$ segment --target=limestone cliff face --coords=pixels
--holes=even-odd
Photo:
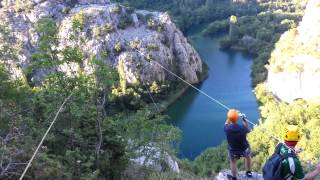
[[[70,75],[81,70],[87,73],[92,73],[95,67],[89,64],[90,57],[95,56],[104,59],[107,64],[122,71],[121,75],[129,83],[134,83],[138,80],[142,80],[147,82],[168,80],[170,75],[155,62],[157,62],[172,71],[180,75],[189,82],[194,83],[199,82],[199,76],[202,72],[202,62],[198,54],[187,41],[187,40],[171,20],[168,14],[164,13],[135,10],[111,3],[107,0],[32,0],[25,2],[20,0],[16,1],[5,0],[1,2],[0,17],[3,20],[9,25],[10,31],[14,33],[14,42],[19,42],[21,48],[19,51],[18,61],[6,60],[6,62],[0,61],[6,64],[13,77],[18,77],[22,76],[22,71],[30,65],[31,61],[31,55],[38,50],[40,34],[35,31],[35,24],[42,18],[48,17],[54,19],[59,27],[57,36],[59,43],[58,49],[62,49],[66,47],[76,47],[83,51],[85,59],[80,65],[74,63],[63,64],[58,67],[58,71],[63,71]],[[85,18],[84,25],[79,32],[75,33],[72,23],[73,18],[80,14]],[[32,78],[39,80],[50,72],[38,69],[33,71]]]
[[[285,33],[280,39],[276,46],[276,47],[271,56],[267,83],[268,88],[279,98],[287,102],[291,102],[296,99],[302,98],[303,99],[320,101],[320,24],[320,0],[310,0],[307,5],[304,16],[297,29],[291,30]]]

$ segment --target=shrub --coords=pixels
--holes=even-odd
[[[104,35],[110,33],[114,32],[115,29],[114,28],[112,24],[113,23],[107,23],[101,27],[97,27],[93,29],[95,35],[96,34],[98,36]]]
[[[220,47],[223,49],[227,49],[231,47],[233,43],[232,42],[229,37],[225,37],[227,38],[222,38],[224,39],[220,40],[219,44],[220,42]]]
[[[147,25],[149,28],[155,30],[153,29],[157,29],[157,25],[155,20],[151,18],[147,20]]]
[[[148,54],[147,53],[145,57],[147,61],[152,61],[153,59],[152,55],[153,54],[149,53]]]
[[[84,55],[82,51],[79,51],[81,50],[77,48],[67,47],[62,51],[63,59],[63,61],[68,63],[72,62],[81,63],[84,57]]]
[[[141,44],[140,40],[136,39],[137,40],[130,41],[130,47],[133,49],[139,49],[139,48]]]
[[[130,15],[126,14],[124,15],[122,15],[119,20],[118,27],[118,28],[123,29],[124,29],[129,26],[133,23],[132,17]]]
[[[80,12],[76,14],[73,16],[71,22],[72,20],[72,28],[73,30],[78,32],[83,31],[86,21],[86,17],[83,11],[80,11]]]
[[[224,32],[228,31],[229,25],[227,21],[225,20],[221,21],[216,21],[212,23],[209,24],[206,29],[202,31],[203,34],[208,35],[213,35],[220,32]]]
[[[119,41],[115,44],[114,49],[117,53],[120,53],[122,51],[122,47],[121,42],[120,43]]]
[[[106,23],[103,27],[104,32],[110,33],[114,31],[114,27],[113,27],[112,23]]]
[[[147,46],[148,50],[160,51],[159,50],[159,48],[156,43],[148,43]]]
[[[149,88],[150,92],[154,94],[157,94],[161,92],[161,88],[160,87],[157,83],[158,82],[154,81],[153,82]]]
[[[120,14],[121,12],[121,7],[118,5],[115,6],[115,7],[111,9],[111,13],[116,14]]]

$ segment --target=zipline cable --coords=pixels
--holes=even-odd
[[[200,93],[204,95],[214,102],[227,110],[230,110],[230,108],[218,100],[212,97],[203,91],[196,87],[179,76],[173,72],[166,68],[158,62],[156,61],[151,61],[154,62],[163,69],[183,82],[194,89]],[[291,148],[286,145],[282,140],[271,134],[266,131],[267,130],[261,129],[261,131],[262,131],[268,135],[270,137],[274,139],[280,143],[281,143],[287,147],[291,149]],[[252,127],[257,127],[257,124],[253,122],[246,118],[246,121],[252,125],[254,126]],[[143,53],[136,49],[130,48],[132,49],[140,54],[145,58],[147,57]],[[128,41],[124,39],[122,40],[126,41],[128,44]]]
[[[163,66],[159,63],[155,61],[153,61],[157,64],[162,68],[168,72],[182,81],[202,94],[204,95],[215,102],[216,103],[220,105],[224,108],[228,110],[230,109],[230,108],[216,99],[210,96],[206,93],[193,85],[177,75]]]
[[[54,124],[57,119],[58,116],[62,110],[66,102],[70,99],[73,94],[72,93],[66,98],[65,99],[61,105],[54,118],[50,125],[45,133],[36,149],[33,154],[27,165],[19,179],[20,180],[22,180],[28,170],[28,169],[31,165],[31,164],[39,150],[43,143],[46,137]]]
[[[160,110],[160,109],[156,103],[152,95],[148,89],[148,88],[145,83],[143,79],[142,82],[147,91],[147,92],[155,107],[158,113],[162,112]]]

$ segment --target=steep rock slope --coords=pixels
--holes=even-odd
[[[271,56],[270,63],[268,70],[269,70],[267,84],[268,88],[280,99],[287,102],[291,102],[296,99],[302,98],[303,99],[320,101],[320,21],[320,0],[310,0],[307,5],[304,17],[303,18],[297,29],[291,30],[283,34],[276,46],[276,47]]]
[[[58,0],[34,0],[26,2],[20,0],[16,1],[1,1],[0,17],[9,28],[14,35],[10,43],[16,47],[18,52],[18,60],[8,59],[4,60],[0,58],[0,62],[4,63],[11,73],[12,77],[21,77],[25,69],[30,66],[32,54],[38,51],[40,34],[35,31],[35,24],[42,18],[53,18],[59,27],[57,35],[59,43],[58,49],[62,49],[66,47],[79,48],[84,54],[84,61],[79,64],[71,63],[59,65],[57,69],[71,75],[75,72],[83,71],[87,73],[92,73],[95,67],[90,63],[90,59],[94,56],[104,59],[105,63],[121,71],[120,77],[130,84],[135,83],[140,80],[149,82],[170,80],[167,72],[160,67],[156,62],[180,75],[188,81],[192,83],[199,82],[199,78],[202,71],[202,62],[198,54],[187,41],[183,34],[179,31],[171,20],[168,14],[157,12],[140,11],[110,3],[109,0],[80,0],[76,1]],[[49,73],[48,70],[34,69],[30,79],[40,82],[39,81]],[[74,18],[80,18],[81,21],[77,30],[75,31]]]

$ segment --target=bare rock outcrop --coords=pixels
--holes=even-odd
[[[270,63],[268,67],[269,73],[268,71],[267,88],[280,99],[287,102],[291,102],[297,99],[302,99],[316,101],[320,101],[320,23],[320,0],[309,0],[305,12],[305,14],[297,29],[291,30],[283,34],[276,46],[276,47],[271,56]]]
[[[158,65],[158,63],[170,70],[180,75],[189,82],[196,83],[200,81],[200,76],[202,73],[202,62],[198,54],[193,48],[171,20],[168,14],[159,12],[152,12],[140,10],[135,10],[113,3],[107,0],[34,0],[24,3],[20,0],[16,1],[1,1],[0,17],[7,25],[14,36],[13,43],[19,44],[18,54],[18,59],[14,61],[0,59],[0,62],[5,63],[10,71],[13,77],[17,77],[21,76],[23,71],[30,66],[32,54],[38,51],[39,45],[40,34],[35,31],[35,25],[41,18],[50,18],[54,20],[58,27],[57,35],[59,43],[57,50],[63,49],[67,47],[78,48],[84,53],[84,61],[79,64],[71,63],[59,65],[57,70],[66,72],[69,75],[76,72],[81,71],[88,73],[92,73],[95,67],[90,64],[90,60],[93,56],[101,58],[109,65],[123,72],[119,75],[130,84],[140,80],[148,82],[170,80],[170,75]],[[32,78],[39,81],[50,72],[39,69],[33,71]],[[73,24],[74,18],[80,16],[84,21],[81,28],[76,31]]]

